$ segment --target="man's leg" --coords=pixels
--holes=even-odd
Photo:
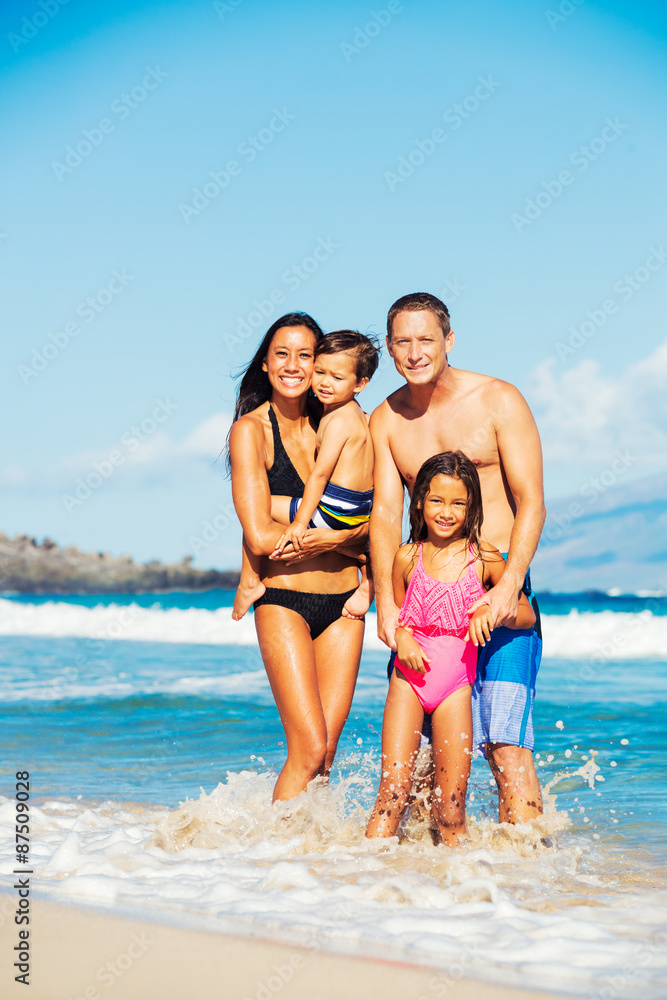
[[[542,814],[543,808],[541,791],[534,764],[532,750],[504,743],[486,743],[486,756],[498,787],[499,822],[522,823],[535,818]]]

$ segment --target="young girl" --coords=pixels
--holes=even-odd
[[[473,463],[460,452],[444,452],[426,461],[417,474],[410,505],[410,541],[399,549],[394,560],[393,581],[395,600],[402,607],[396,634],[397,656],[385,707],[382,735],[382,776],[377,800],[366,831],[366,837],[393,837],[406,807],[425,712],[432,714],[432,737],[435,773],[431,808],[442,843],[453,846],[465,831],[465,799],[470,768],[472,743],[471,687],[475,679],[478,645],[485,645],[494,626],[488,605],[482,605],[470,616],[467,609],[500,579],[505,563],[498,549],[479,541],[483,516],[479,476]],[[536,620],[532,609],[522,593],[515,628],[528,629]]]

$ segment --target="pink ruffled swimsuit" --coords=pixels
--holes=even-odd
[[[395,664],[412,687],[426,712],[431,713],[453,692],[464,686],[473,684],[476,676],[478,649],[472,642],[466,641],[470,620],[468,609],[485,591],[474,568],[475,559],[470,547],[470,561],[465,577],[453,582],[438,581],[427,574],[422,561],[422,545],[420,545],[417,563],[409,582],[399,617],[400,623],[411,626],[415,639],[430,659],[429,670],[424,674],[403,666],[398,658]]]

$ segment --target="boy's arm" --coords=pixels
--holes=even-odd
[[[276,546],[276,552],[281,552],[290,541],[297,552],[301,551],[301,541],[308,527],[310,521],[324,493],[326,487],[337,464],[343,449],[349,438],[349,430],[345,418],[337,420],[334,418],[328,421],[323,434],[314,468],[305,485],[303,498],[292,523],[284,531]]]

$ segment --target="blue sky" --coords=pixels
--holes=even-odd
[[[387,308],[396,297],[412,290],[431,290],[449,302],[457,341],[451,363],[514,381],[533,405],[545,442],[547,496],[576,494],[607,469],[621,482],[653,475],[667,466],[667,350],[662,320],[667,281],[664,118],[666,17],[662,4],[600,2],[343,2],[327,5],[257,0],[176,3],[11,1],[0,9],[1,122],[5,143],[0,231],[4,293],[1,393],[5,430],[1,461],[2,529],[147,559],[196,555],[199,566],[235,567],[239,540],[219,454],[233,401],[232,373],[247,359],[264,328],[284,310],[305,309],[329,330],[343,325],[383,333]],[[362,397],[370,410],[399,382],[386,362]],[[100,482],[76,505],[65,499],[95,471]]]

